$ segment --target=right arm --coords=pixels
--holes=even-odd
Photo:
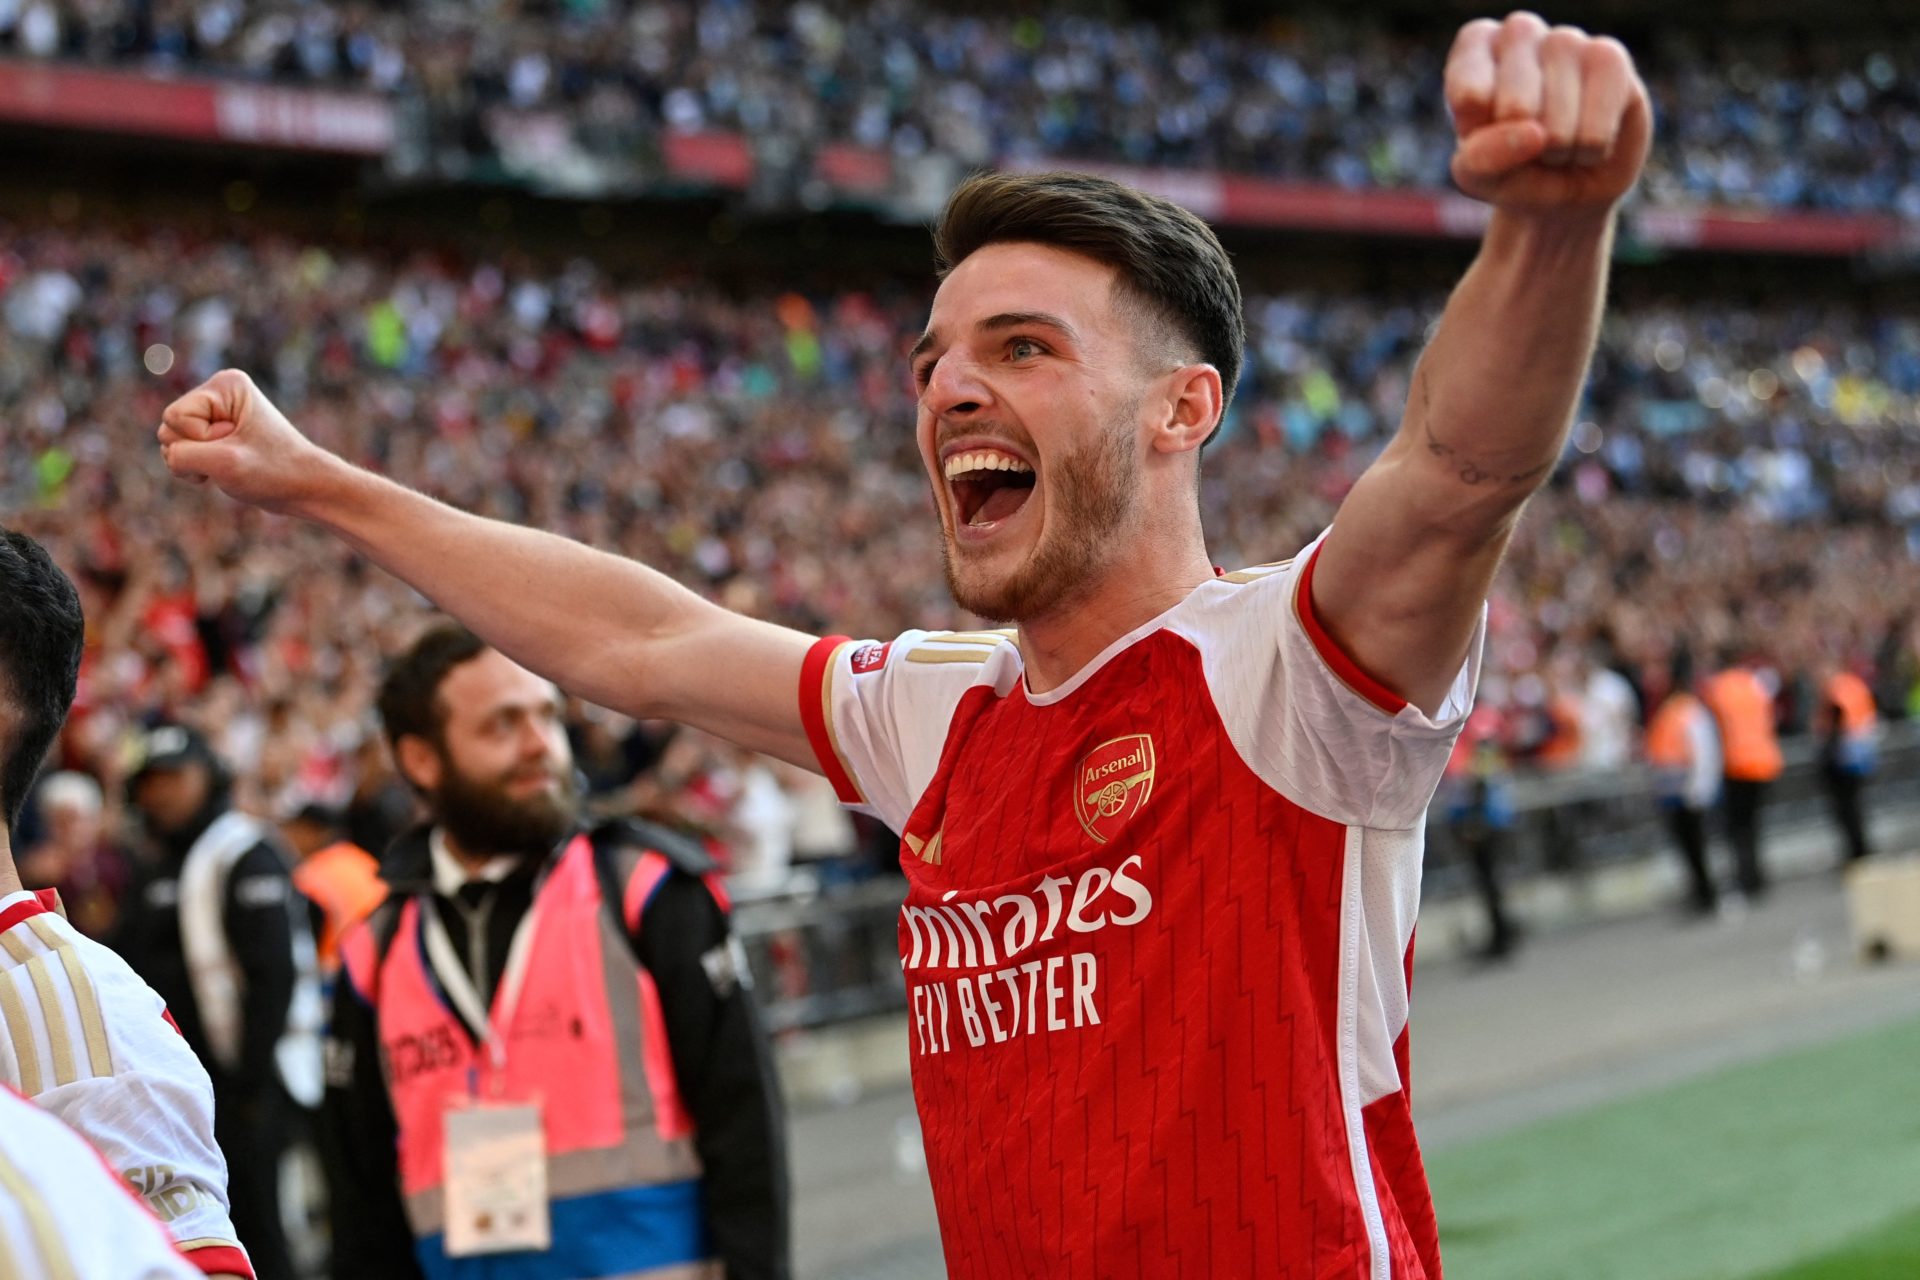
[[[580,697],[642,719],[672,719],[804,767],[816,769],[794,696],[811,637],[725,610],[645,565],[548,533],[466,513],[343,461],[303,437],[242,372],[223,371],[167,408],[159,435],[167,464],[177,476],[207,479],[240,500],[317,523],[456,617],[502,653]]]

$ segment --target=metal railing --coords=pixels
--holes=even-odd
[[[904,1008],[905,988],[897,947],[898,910],[904,896],[904,881],[891,875],[849,886],[747,902],[736,908],[735,925],[747,948],[770,1026],[777,1031],[819,1026]],[[1668,837],[1648,770],[1635,768],[1521,773],[1510,779],[1516,821],[1506,860],[1509,879],[1541,875],[1581,875],[1610,864],[1668,855]],[[1782,744],[1788,767],[1772,789],[1766,813],[1769,828],[1783,829],[1830,821],[1815,743],[1804,738]],[[1869,805],[1920,807],[1920,725],[1893,725],[1882,740],[1879,766],[1869,790]],[[1431,902],[1469,891],[1468,869],[1443,829],[1444,815],[1438,803],[1430,823],[1424,897]]]

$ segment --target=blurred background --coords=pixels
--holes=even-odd
[[[164,718],[201,727],[236,773],[239,799],[308,850],[323,831],[378,851],[410,817],[369,705],[382,665],[420,630],[426,603],[325,536],[168,481],[150,436],[164,403],[221,366],[245,367],[322,444],[437,496],[639,557],[733,607],[805,629],[873,636],[960,623],[945,595],[903,362],[932,294],[926,225],[956,180],[977,167],[1091,167],[1179,200],[1221,228],[1248,294],[1249,367],[1202,494],[1214,559],[1229,568],[1288,556],[1319,530],[1397,422],[1412,364],[1485,218],[1450,189],[1440,66],[1466,5],[1363,0],[1328,7],[960,4],[639,0],[0,0],[0,519],[45,541],[83,590],[90,637],[79,702],[18,845],[29,884],[60,886],[75,922],[109,940],[146,840],[124,801],[137,731]],[[1920,204],[1920,30],[1896,1],[1615,1],[1542,10],[1622,37],[1641,60],[1659,115],[1653,163],[1623,219],[1613,303],[1568,453],[1527,516],[1495,590],[1481,699],[1433,812],[1414,1009],[1415,1092],[1451,1274],[1468,1277],[1790,1280],[1920,1277],[1920,981],[1898,911],[1920,830]],[[825,782],[701,737],[575,705],[569,728],[596,807],[662,816],[705,835],[726,860],[792,1102],[800,1263],[807,1277],[936,1276],[940,1257],[906,1078],[893,835],[843,815]],[[1727,770],[1777,734],[1783,768],[1730,790],[1661,723],[1670,695],[1698,687],[1715,710],[1726,672],[1764,693],[1765,720],[1709,721]],[[1729,795],[1740,823],[1756,805],[1764,899],[1726,841]],[[1704,881],[1681,855],[1689,824],[1708,839]]]

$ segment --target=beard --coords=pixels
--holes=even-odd
[[[432,797],[436,816],[459,847],[471,853],[486,856],[509,855],[544,856],[573,830],[578,810],[578,793],[570,770],[556,775],[559,785],[555,790],[521,798],[510,797],[504,790],[509,777],[520,770],[511,770],[489,780],[462,773],[449,758],[444,757],[441,784]]]
[[[1100,574],[1138,503],[1139,477],[1132,456],[1134,445],[1131,433],[1115,428],[1102,433],[1086,445],[1050,465],[1049,506],[1041,538],[1020,565],[999,580],[985,580],[983,572],[963,565],[953,537],[943,539],[943,561],[949,593],[961,608],[993,622],[1017,622],[1059,609],[1087,591]]]

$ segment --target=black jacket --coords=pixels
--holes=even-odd
[[[646,908],[634,945],[636,960],[650,972],[658,991],[679,1090],[694,1123],[694,1145],[704,1167],[703,1186],[709,1239],[730,1280],[782,1280],[789,1275],[789,1197],[782,1111],[769,1048],[748,986],[711,979],[704,958],[730,946],[728,917],[701,877],[698,851],[658,838],[640,827],[623,824],[595,832],[596,846],[662,847],[676,865]],[[375,1014],[343,977],[336,987],[328,1045],[327,1089],[320,1129],[332,1203],[335,1280],[419,1280],[420,1274],[398,1184],[395,1121],[381,1068]],[[465,885],[467,914],[433,892],[427,829],[421,827],[398,840],[382,864],[391,898],[430,893],[461,963],[472,965],[467,919],[490,897],[485,924],[486,984],[480,993],[489,1003],[504,969],[512,934],[530,907],[540,866],[531,862],[495,886]],[[375,912],[376,940],[384,914]]]
[[[229,1070],[212,1055],[193,988],[181,937],[179,909],[179,878],[186,855],[194,842],[226,808],[215,802],[186,830],[163,842],[156,862],[145,865],[136,876],[111,944],[164,1000],[183,1036],[209,1071],[219,1108],[230,1109],[277,1096],[282,1089],[274,1050],[286,1029],[297,974],[294,953],[295,912],[306,912],[305,902],[292,887],[289,859],[267,838],[256,844],[235,862],[226,881],[223,921],[230,948],[246,978],[242,1008],[242,1041],[239,1065]]]

